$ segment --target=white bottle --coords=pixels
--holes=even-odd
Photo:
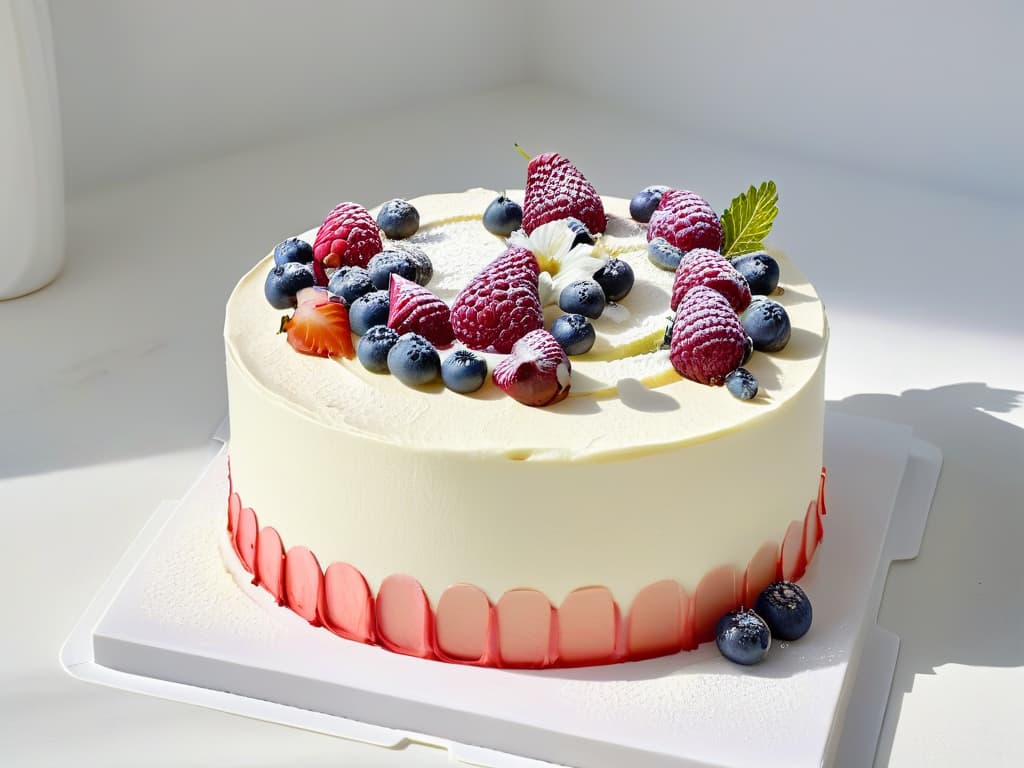
[[[59,109],[49,9],[47,0],[0,0],[0,299],[8,299],[34,291],[53,281],[65,262],[63,168]]]

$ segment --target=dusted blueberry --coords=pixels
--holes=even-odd
[[[359,297],[373,291],[375,287],[366,269],[359,267],[351,267],[343,271],[339,269],[331,278],[328,285],[328,290],[343,299],[347,305],[351,305]]]
[[[523,211],[520,205],[502,194],[490,203],[483,214],[483,225],[488,232],[501,237],[507,237],[522,226]]]
[[[595,330],[589,320],[581,314],[565,314],[556,318],[552,325],[550,333],[564,350],[566,354],[571,356],[584,354],[592,348],[596,338]]]
[[[488,369],[486,360],[481,356],[469,350],[459,348],[445,359],[441,365],[441,376],[446,386],[454,392],[465,394],[471,393],[480,389],[486,380]]]
[[[295,262],[288,262],[283,264],[274,266],[268,273],[264,288],[266,298],[271,305],[278,309],[285,309],[297,306],[296,295],[299,290],[315,285],[315,277],[309,265]]]
[[[374,287],[379,290],[387,290],[390,285],[390,275],[394,273],[414,282],[417,274],[416,266],[409,254],[403,251],[388,249],[377,254],[370,259],[367,266],[367,271]]]
[[[809,629],[812,622],[812,610],[810,601],[803,589],[794,583],[783,581],[778,581],[771,584],[761,592],[755,604],[755,610],[764,620],[775,638],[788,641],[800,639]]]
[[[723,656],[733,662],[743,665],[753,665],[763,660],[767,654],[771,643],[771,634],[766,623],[758,614],[751,610],[729,612],[718,621],[716,632],[716,644]]]
[[[670,244],[664,238],[658,237],[650,241],[647,248],[648,252],[648,257],[652,264],[667,271],[675,271],[684,255],[682,250]]]
[[[569,228],[574,234],[574,239],[571,248],[579,244],[594,245],[595,241],[592,235],[584,223],[574,217],[570,217],[565,220]]]
[[[647,223],[660,204],[663,193],[669,189],[666,185],[652,185],[644,188],[632,198],[629,206],[630,216],[635,220],[642,223]]]
[[[726,387],[731,394],[737,398],[743,400],[749,400],[755,398],[758,392],[758,383],[756,378],[751,372],[744,368],[738,367],[733,371],[726,375],[724,382]]]
[[[598,270],[594,273],[593,278],[602,288],[608,302],[618,302],[627,296],[633,287],[635,278],[633,268],[626,262],[617,258],[611,258]]]
[[[359,360],[367,370],[377,373],[383,373],[388,371],[388,353],[397,342],[399,338],[398,333],[385,325],[377,325],[368,329],[359,340],[356,351]]]
[[[413,205],[404,199],[392,199],[382,205],[378,213],[376,221],[378,226],[388,239],[402,239],[410,237],[418,231],[420,220],[419,213]]]
[[[349,320],[352,332],[360,336],[366,333],[371,327],[386,324],[389,316],[390,305],[389,300],[389,292],[384,290],[367,293],[353,301],[349,308]]]
[[[413,280],[420,285],[425,286],[430,282],[433,276],[433,269],[431,260],[426,253],[420,248],[407,244],[403,244],[401,249],[408,257],[412,262],[415,268],[415,276]]]
[[[595,280],[577,280],[566,286],[559,295],[558,306],[564,312],[570,314],[580,314],[593,319],[600,317],[607,302],[604,292],[600,285]]]
[[[742,255],[731,260],[732,265],[747,281],[752,294],[770,295],[777,288],[780,275],[779,265],[774,258],[763,252]]]
[[[406,333],[399,338],[387,355],[387,366],[391,373],[408,386],[420,386],[428,384],[439,377],[441,365],[439,355],[435,347],[423,336],[413,333]]]
[[[791,333],[791,325],[789,317],[785,309],[779,303],[769,299],[753,301],[747,309],[741,314],[740,319],[742,326],[753,342],[754,349],[769,352],[775,352],[783,349],[789,341]]]
[[[294,262],[303,264],[312,262],[313,258],[313,250],[310,244],[298,238],[292,238],[282,242],[275,247],[273,254],[275,265],[281,265]]]

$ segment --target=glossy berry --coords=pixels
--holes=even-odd
[[[780,275],[779,265],[774,258],[763,252],[741,255],[731,260],[732,265],[746,280],[752,294],[770,295],[777,288]]]
[[[352,332],[361,336],[365,334],[367,330],[374,326],[387,324],[390,305],[388,291],[380,290],[365,294],[353,301],[349,308],[349,317]]]
[[[658,185],[652,185],[644,188],[631,199],[629,207],[630,215],[634,220],[643,223],[649,222],[652,214],[658,207],[661,201],[663,193],[668,190],[668,186]]]
[[[388,371],[388,354],[399,338],[399,334],[385,325],[375,325],[367,330],[360,339],[357,345],[356,352],[359,360],[366,369],[375,373],[383,373]]]
[[[391,373],[408,386],[422,386],[430,383],[440,376],[441,361],[436,348],[424,337],[414,333],[407,333],[401,336],[387,354],[387,366]]]
[[[488,232],[501,237],[507,237],[522,226],[523,212],[522,208],[519,204],[502,194],[490,203],[483,213],[483,225]]]
[[[580,314],[593,319],[600,317],[607,302],[604,292],[599,283],[594,280],[577,280],[566,286],[559,295],[558,306],[564,312],[570,314]]]
[[[626,262],[617,258],[611,258],[598,270],[594,273],[593,278],[601,287],[608,302],[619,302],[627,296],[633,287],[635,279],[633,268]]]
[[[406,279],[416,282],[417,270],[416,266],[409,254],[403,251],[387,249],[370,259],[366,269],[375,288],[379,290],[387,290],[390,285],[390,274],[397,274]]]
[[[732,395],[741,400],[750,400],[757,396],[758,390],[758,383],[756,377],[749,371],[743,367],[739,367],[725,376],[725,386]]]
[[[753,341],[754,350],[773,352],[781,351],[787,344],[791,335],[791,324],[787,311],[779,303],[769,299],[752,302],[748,309],[741,314],[740,319],[743,328]]]
[[[652,264],[664,270],[674,272],[677,268],[684,255],[683,251],[670,244],[663,237],[659,237],[652,240],[648,243],[648,257]]]
[[[724,657],[735,663],[748,666],[761,662],[766,656],[771,644],[771,634],[765,621],[753,610],[729,612],[719,620],[716,630],[716,645]]]
[[[328,284],[328,291],[342,298],[346,304],[350,305],[358,298],[376,289],[366,269],[359,267],[352,267],[342,272],[335,273]]]
[[[294,262],[288,262],[284,264],[274,266],[268,273],[264,288],[265,295],[269,303],[276,309],[286,309],[296,306],[296,295],[300,289],[315,286],[315,278],[312,270],[305,264]]]
[[[275,265],[281,265],[294,262],[306,264],[312,262],[313,258],[313,250],[310,244],[298,238],[290,238],[277,245],[274,250],[273,255]]]
[[[541,328],[526,334],[514,344],[511,353],[495,366],[492,376],[494,383],[507,394],[524,405],[539,407],[556,403],[567,397],[571,386],[571,364],[565,352],[550,333]]]
[[[420,220],[419,213],[415,207],[407,201],[402,199],[392,199],[381,206],[377,215],[376,222],[378,226],[389,239],[402,239],[410,237],[416,233],[419,227]]]
[[[571,247],[581,244],[590,245],[594,245],[595,241],[592,235],[584,223],[574,217],[570,217],[565,220],[568,227],[574,234],[574,238]]]
[[[593,326],[587,318],[581,314],[564,314],[554,320],[550,332],[566,354],[572,356],[584,354],[592,348],[597,337]]]
[[[741,360],[740,365],[745,365],[750,359],[754,350],[753,344],[753,340],[748,335],[746,339],[743,356]]]
[[[661,347],[661,349],[670,349],[675,320],[674,315],[667,318],[666,328]]]
[[[754,610],[763,618],[775,638],[790,641],[800,639],[809,629],[812,622],[812,610],[810,601],[803,589],[794,583],[783,581],[776,581],[763,590],[757,599]]]
[[[441,373],[442,379],[447,388],[457,393],[466,394],[479,390],[485,383],[488,371],[487,362],[483,357],[469,350],[460,349],[448,356],[441,364]]]
[[[298,292],[296,308],[292,316],[282,320],[280,330],[286,333],[286,341],[298,352],[312,356],[351,358],[354,354],[347,309],[340,300],[319,288],[309,287]]]

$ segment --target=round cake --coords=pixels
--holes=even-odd
[[[241,279],[227,303],[225,329],[231,434],[228,526],[235,552],[257,582],[298,615],[349,640],[379,644],[392,651],[459,663],[532,668],[610,663],[678,652],[712,638],[722,614],[753,602],[769,582],[800,577],[821,538],[824,509],[822,455],[827,318],[814,288],[788,257],[772,251],[780,281],[766,301],[782,306],[789,320],[788,341],[779,351],[746,350],[743,367],[756,382],[756,397],[678,373],[689,338],[680,317],[703,288],[682,296],[674,321],[671,308],[683,268],[667,269],[652,257],[649,225],[632,219],[628,200],[602,196],[604,230],[581,243],[564,221],[548,222],[503,238],[487,231],[481,218],[499,192],[476,189],[412,199],[419,225],[409,238],[380,238],[380,248],[427,255],[432,269],[423,306],[461,307],[476,276],[517,248],[536,257],[544,330],[562,314],[566,288],[612,258],[629,265],[634,280],[629,293],[586,324],[594,329],[594,345],[558,366],[558,397],[540,408],[525,404],[498,383],[503,360],[523,360],[523,350],[476,349],[492,373],[478,390],[464,395],[435,380],[412,387],[397,375],[371,371],[356,356],[301,354],[290,342],[289,313],[268,303],[267,281],[276,259],[270,254]],[[440,361],[469,346],[454,313],[455,339],[435,345]],[[507,197],[530,209],[530,186]],[[331,278],[330,260],[317,255],[321,282]],[[703,314],[690,323],[690,335],[703,333]],[[318,245],[318,229],[297,238]],[[394,320],[397,278],[390,281]]]

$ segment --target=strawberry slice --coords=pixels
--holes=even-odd
[[[318,289],[310,288],[301,290],[297,296],[298,305],[292,316],[283,318],[280,331],[287,333],[287,341],[298,352],[314,356],[353,358],[354,352],[347,309],[341,301]]]

